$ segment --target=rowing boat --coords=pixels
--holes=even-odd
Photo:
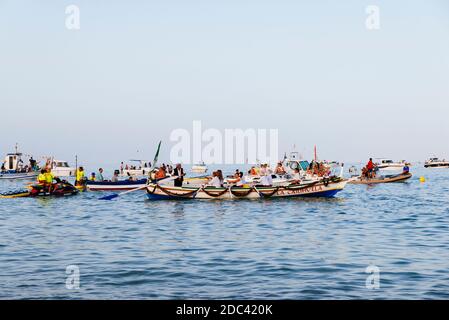
[[[326,198],[333,197],[339,192],[343,190],[347,183],[347,180],[335,177],[331,179],[324,179],[305,184],[298,184],[286,186],[265,186],[239,187],[233,186],[220,188],[212,187],[178,187],[164,186],[154,183],[150,183],[147,187],[147,195],[150,200],[187,199],[250,199],[273,198],[302,197],[322,197]]]
[[[402,182],[407,180],[411,178],[413,174],[409,173],[400,173],[402,174],[395,175],[383,176],[370,179],[369,178],[361,177],[356,177],[349,179],[349,184],[376,184],[387,183]]]

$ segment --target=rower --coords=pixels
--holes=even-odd
[[[96,181],[96,175],[93,171],[91,174],[90,181]]]
[[[158,180],[163,179],[166,177],[166,172],[165,165],[164,165],[160,167],[157,172],[155,177],[157,181]]]

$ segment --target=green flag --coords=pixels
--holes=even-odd
[[[152,167],[155,168],[156,166],[156,162],[157,164],[160,148],[161,144],[161,140],[158,145],[157,151],[154,158]]]

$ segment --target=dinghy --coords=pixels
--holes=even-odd
[[[252,199],[275,198],[300,197],[323,197],[327,198],[335,196],[339,192],[343,190],[348,181],[337,177],[327,179],[324,179],[305,184],[300,184],[285,186],[263,186],[241,187],[230,186],[221,188],[211,187],[178,187],[164,186],[154,183],[150,183],[147,187],[147,195],[150,200],[196,199]]]
[[[409,173],[400,173],[402,174],[395,175],[381,176],[373,178],[360,177],[356,177],[349,179],[349,184],[374,184],[387,183],[402,182],[407,180],[411,178],[413,174]]]

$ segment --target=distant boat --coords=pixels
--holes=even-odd
[[[199,162],[201,163],[195,164],[193,165],[191,169],[192,172],[197,173],[205,173],[207,171],[207,167],[204,162]]]
[[[425,168],[449,168],[449,161],[444,160],[446,159],[440,160],[439,158],[435,157],[433,157],[426,161],[424,165]]]
[[[412,165],[404,160],[397,162],[387,158],[380,158],[376,163],[376,164],[380,171],[381,170],[395,171],[396,170],[402,170],[404,166],[408,166]]]
[[[52,159],[51,164],[51,172],[54,176],[61,177],[70,177],[74,176],[76,172],[76,168],[72,167],[70,167],[67,161],[61,160],[56,160]]]
[[[0,179],[32,179],[38,177],[38,168],[36,164],[37,163],[24,165],[22,158],[23,154],[18,151],[17,144],[14,153],[9,153],[6,155],[0,171]]]
[[[136,177],[143,176],[148,176],[151,170],[151,169],[148,164],[145,160],[130,160],[131,162],[135,162],[140,164],[138,165],[132,166],[128,166],[128,168],[123,168],[123,170],[120,175],[125,177],[130,176],[138,176]]]
[[[351,184],[369,184],[367,185],[374,184],[388,183],[401,182],[406,181],[412,177],[412,173],[401,173],[401,174],[385,176],[379,176],[374,178],[358,177],[354,177],[350,179],[348,183]]]

